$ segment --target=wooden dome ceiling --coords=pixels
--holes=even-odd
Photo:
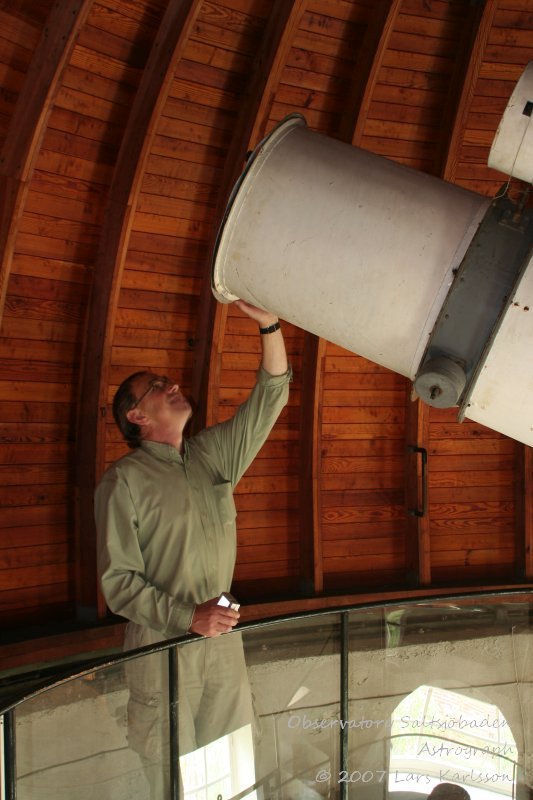
[[[1,429],[0,617],[5,624],[105,614],[97,589],[92,504],[93,485],[107,464],[126,451],[112,422],[109,403],[118,382],[141,367],[177,376],[199,404],[198,420],[211,423],[228,417],[253,384],[260,346],[254,325],[233,308],[217,306],[210,294],[210,248],[229,193],[248,151],[287,113],[302,112],[311,128],[486,195],[493,196],[507,179],[485,166],[490,145],[512,89],[533,54],[533,0],[60,0],[14,0],[0,3],[1,239],[0,425]],[[238,487],[239,545],[235,590],[243,600],[369,589],[506,584],[533,578],[532,458],[529,449],[474,423],[456,424],[453,412],[432,410],[410,401],[407,380],[285,323],[284,330],[295,374],[290,403],[257,460]],[[420,499],[419,466],[410,444],[428,451],[429,505],[424,517],[407,513]]]

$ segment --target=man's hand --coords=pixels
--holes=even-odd
[[[272,313],[259,308],[243,300],[240,299],[233,302],[235,305],[248,316],[259,324],[259,327],[268,327],[278,321],[278,317]]]
[[[229,608],[217,605],[218,597],[217,597],[196,606],[189,631],[208,637],[215,637],[232,630],[237,623],[240,616],[239,612]]]
[[[267,372],[271,375],[282,375],[286,373],[288,368],[287,357],[281,328],[271,333],[267,334],[261,336],[262,358],[262,365]],[[240,299],[233,302],[237,307],[253,320],[257,322],[260,328],[267,328],[279,321],[278,317],[272,313],[259,308],[243,300]]]

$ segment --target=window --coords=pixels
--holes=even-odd
[[[411,791],[425,796],[438,784],[444,782],[458,784],[467,790],[472,800],[494,800],[498,797],[511,798],[515,796],[517,759],[517,748],[510,727],[497,706],[456,692],[424,685],[407,696],[396,708],[391,721],[391,731],[389,777],[389,792]]]

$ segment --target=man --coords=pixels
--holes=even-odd
[[[151,373],[136,373],[121,384],[113,402],[114,418],[133,451],[110,467],[97,488],[95,507],[99,542],[98,557],[103,593],[111,610],[129,619],[125,643],[127,650],[190,632],[213,638],[232,630],[239,618],[238,612],[216,604],[221,593],[230,590],[236,554],[236,514],[232,491],[267,437],[287,399],[290,376],[282,333],[276,316],[240,300],[235,304],[259,325],[262,347],[262,362],[255,388],[233,418],[186,440],[183,433],[192,408],[175,383]],[[250,721],[249,694],[240,644],[232,637],[215,652],[209,644],[202,652],[186,646],[180,662],[180,752],[190,751]],[[139,661],[130,664],[129,740],[132,747],[140,753],[155,798],[160,792],[164,715],[165,662],[159,660],[156,670]]]

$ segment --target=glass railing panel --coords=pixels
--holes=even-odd
[[[128,662],[103,668],[51,688],[20,704],[15,710],[16,760],[16,800],[150,800],[149,780],[156,785],[164,784],[163,771],[168,769],[168,694],[165,675],[167,654],[154,653]]]
[[[313,615],[249,628],[211,640],[191,640],[166,650],[130,658],[59,683],[16,705],[13,712],[16,747],[16,800],[164,800],[175,791],[184,800],[287,800],[353,797],[368,800],[530,800],[533,784],[533,657],[530,604],[481,596],[474,598],[400,604]],[[450,783],[457,794],[438,794]]]
[[[180,654],[179,704],[180,762],[183,797],[187,800],[212,800],[242,797],[264,800],[314,796],[317,771],[330,767],[338,758],[339,676],[339,618],[334,614],[276,624],[187,645]]]
[[[337,778],[347,784],[347,796],[373,800],[421,800],[434,791],[439,798],[445,784],[454,784],[458,800],[492,800],[529,797],[531,740],[526,741],[531,725],[531,659],[528,655],[531,632],[528,605],[519,603],[493,604],[486,597],[473,600],[391,606],[369,612],[352,612],[350,619],[349,693],[350,703],[348,770]]]

